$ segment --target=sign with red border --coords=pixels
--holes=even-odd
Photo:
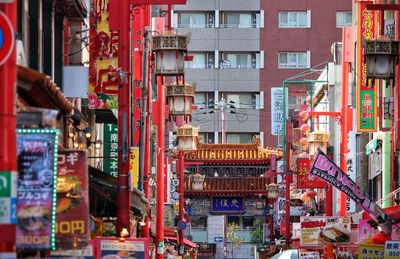
[[[4,12],[0,11],[0,66],[4,64],[7,60],[11,54],[15,44],[14,31],[11,22],[5,14]]]

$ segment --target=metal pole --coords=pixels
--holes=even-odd
[[[163,81],[163,77],[157,76],[158,97],[158,113],[159,117],[158,121],[157,140],[158,151],[157,160],[157,193],[156,197],[157,209],[156,215],[157,219],[157,228],[156,233],[157,249],[157,253],[156,258],[160,259],[164,258],[164,194],[164,188],[165,190],[164,182],[165,172],[164,167],[165,135],[165,94]]]
[[[118,206],[117,213],[118,217],[117,222],[117,237],[123,228],[125,226],[130,234],[130,204],[129,177],[129,159],[130,119],[131,109],[130,105],[131,93],[129,83],[129,77],[128,72],[130,71],[129,64],[130,51],[129,47],[130,23],[130,14],[131,10],[129,1],[120,1],[120,8],[121,6],[119,29],[119,41],[118,60],[120,72],[120,77],[121,83],[119,84],[118,95],[118,143],[119,147],[118,152]]]
[[[290,173],[290,146],[291,144],[288,137],[286,137],[286,158],[285,183],[286,181],[285,188],[286,188],[285,193],[285,217],[286,237],[285,237],[287,249],[290,245],[290,191],[290,187],[292,175]],[[292,122],[291,121],[287,121],[286,126],[286,136],[288,136],[289,132],[289,130],[291,127]]]
[[[8,59],[4,64],[0,65],[0,76],[2,84],[0,88],[0,95],[3,99],[0,103],[0,171],[11,174],[17,174],[17,168],[16,133],[15,92],[16,94],[16,49],[14,43],[13,49]],[[8,252],[15,251],[16,228],[14,224],[0,224],[0,236],[2,237],[0,240],[0,252]],[[17,1],[13,1],[12,3],[6,4],[0,4],[0,11],[4,12],[5,16],[10,20],[12,28],[16,31],[17,17]]]
[[[179,219],[181,221],[185,220],[184,219],[184,153],[183,151],[179,151],[179,155],[177,167],[179,170]],[[184,253],[184,235],[183,230],[179,230],[179,255],[183,255]]]

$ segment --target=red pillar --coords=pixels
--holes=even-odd
[[[130,104],[131,94],[129,82],[130,62],[129,34],[130,18],[130,5],[129,1],[120,1],[119,5],[120,9],[119,22],[119,40],[118,63],[122,73],[126,73],[122,77],[119,85],[118,96],[118,142],[119,146],[118,155],[118,208],[117,213],[118,217],[117,222],[117,237],[123,228],[126,227],[130,233],[130,202],[131,204],[129,185],[129,159],[130,137],[130,123],[131,109]],[[114,1],[115,5],[118,2]]]
[[[290,186],[292,179],[292,175],[288,173],[291,171],[290,168],[290,155],[291,147],[290,149],[291,141],[289,137],[288,137],[290,133],[290,129],[292,128],[291,122],[287,120],[286,129],[286,144],[285,142],[286,148],[286,171],[285,180],[286,184],[285,189],[285,218],[286,236],[285,238],[286,242],[286,246],[289,247],[291,238],[290,227]]]
[[[165,173],[164,168],[165,135],[165,92],[162,77],[158,76],[157,79],[158,95],[157,99],[158,107],[158,115],[157,144],[158,148],[157,155],[157,193],[156,197],[157,209],[156,214],[157,222],[156,239],[157,253],[156,258],[160,259],[164,258],[164,193],[164,177]]]
[[[17,164],[16,137],[16,119],[15,106],[16,82],[16,60],[15,43],[12,52],[5,63],[0,66],[0,76],[1,80],[0,95],[1,96],[0,109],[0,171],[13,173],[17,172],[18,165]],[[16,230],[15,225],[7,224],[2,224],[0,227],[0,252],[10,252],[15,251],[15,234]],[[4,12],[5,16],[10,20],[12,26],[16,31],[17,17],[17,4],[15,0],[13,3],[5,4],[0,4],[0,11]]]
[[[345,29],[342,32],[342,81],[341,104],[342,108],[341,109],[341,116],[340,120],[341,132],[340,157],[340,167],[343,172],[347,173],[347,159],[346,155],[348,151],[348,146],[347,139],[349,126],[348,123],[352,123],[348,121],[348,83],[349,63],[345,61],[346,49],[346,40]],[[339,192],[339,216],[346,216],[347,212],[346,204],[347,196],[344,192]]]

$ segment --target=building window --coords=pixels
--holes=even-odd
[[[347,26],[351,26],[352,24],[352,12],[350,11],[339,11],[341,12],[336,12],[336,26],[337,28],[341,28]]]
[[[235,92],[237,93],[222,93],[222,97],[226,100],[227,104],[232,106],[228,108],[241,108],[256,109],[257,107],[257,98],[259,98],[259,93],[239,92]]]
[[[259,138],[259,135],[252,133],[228,133],[226,134],[227,138],[227,143],[230,144],[250,144],[254,142],[252,140],[254,136],[258,136]]]
[[[221,15],[221,27],[230,28],[258,28],[262,27],[261,22],[263,18],[262,12],[251,12],[247,13],[233,12],[222,12]]]
[[[279,68],[309,68],[310,66],[310,52],[280,52],[279,55]]]
[[[292,11],[294,12],[282,11],[284,12],[279,12],[279,28],[310,28],[311,26],[311,12],[309,11]]]
[[[204,109],[214,108],[214,92],[196,92],[195,94],[194,103],[197,107],[199,110]]]
[[[193,56],[193,60],[191,61],[186,61],[185,64],[185,68],[199,69],[212,68],[214,67],[214,61],[215,63],[214,56],[214,52],[206,52],[202,53],[188,53],[189,56]]]
[[[260,67],[260,53],[233,53],[235,52],[230,53],[224,52],[225,53],[221,53],[220,64],[220,68],[223,69],[259,69]]]
[[[214,133],[212,132],[199,132],[199,139],[200,143],[207,144],[213,144],[214,142]]]
[[[195,12],[191,13],[187,12],[178,12],[174,14],[175,25],[176,23],[178,28],[209,28],[214,27],[215,21],[214,17],[214,13],[210,12]]]
[[[197,229],[206,229],[207,227],[207,217],[205,216],[192,216],[190,221],[191,223],[191,227]]]
[[[228,225],[232,223],[236,224],[236,225],[240,226],[240,220],[239,216],[227,216],[227,223]]]

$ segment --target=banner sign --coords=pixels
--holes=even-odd
[[[103,147],[103,171],[111,175],[112,176],[117,177],[118,173],[118,129],[117,124],[104,124],[103,131],[103,136],[104,140]]]
[[[139,149],[138,147],[134,147],[130,149],[130,160],[129,158],[130,165],[130,188],[132,192],[133,190],[133,188],[139,188],[138,184],[139,178]]]
[[[347,163],[347,173],[350,178],[353,182],[356,182],[356,173],[358,169],[357,167],[356,158],[357,151],[356,146],[356,133],[354,132],[349,132],[348,136],[348,142]],[[356,211],[356,206],[355,201],[351,200],[349,196],[347,196],[346,204],[347,212],[350,213],[355,213]]]
[[[375,132],[377,125],[377,116],[376,87],[369,85],[366,78],[367,66],[364,59],[364,47],[362,43],[365,40],[370,40],[376,37],[374,26],[375,15],[373,11],[367,9],[367,3],[373,3],[364,1],[362,2],[358,2],[358,20],[357,57],[358,57],[357,64],[357,75],[360,75],[357,81],[357,130],[360,132]]]
[[[18,179],[17,225],[16,234],[16,245],[18,249],[27,250],[43,250],[54,249],[54,241],[55,211],[56,194],[55,196],[57,162],[58,146],[58,130],[54,129],[17,129],[18,170],[19,174]]]
[[[297,158],[297,173],[298,171],[297,178],[297,188],[301,189],[306,188],[325,188],[327,184],[326,183],[326,182],[317,177],[313,175],[309,174],[310,164],[311,164],[311,160],[307,158]]]
[[[351,234],[351,223],[349,218],[345,217],[328,217],[310,216],[305,217],[300,217],[301,232],[300,233],[300,244],[306,246],[319,246],[323,244],[344,244],[350,242]]]
[[[117,238],[107,238],[101,237],[103,238],[97,238],[97,247],[98,251],[96,257],[98,259],[103,259],[126,258],[145,259],[149,258],[148,249],[149,251],[148,244],[148,240],[141,238],[125,238],[123,243]]]
[[[213,197],[212,202],[212,208],[213,212],[241,212],[244,210],[243,205],[243,201],[242,197]]]
[[[378,205],[376,205],[366,192],[365,192],[346,174],[332,161],[319,149],[314,158],[313,165],[309,173],[318,177],[319,177],[339,190],[343,192],[358,204],[370,215],[372,219],[376,221],[382,228],[386,234],[390,235],[392,231],[392,221]]]
[[[384,245],[360,245],[358,251],[358,259],[383,259],[384,253]]]
[[[284,91],[282,87],[272,87],[271,90],[271,135],[282,135],[284,132],[283,124],[284,120]],[[287,93],[286,96],[286,114],[288,114],[288,102]]]
[[[117,105],[118,85],[120,81],[121,74],[118,68],[118,47],[119,36],[118,31],[111,31],[109,25],[108,16],[109,18],[109,0],[99,1],[91,0],[93,8],[91,8],[90,17],[90,32],[91,46],[89,50],[90,59],[89,70],[89,109],[116,109]]]
[[[87,246],[89,239],[89,230],[88,226],[89,218],[88,195],[88,184],[87,161],[87,156],[85,151],[81,150],[64,150],[59,152],[58,157],[57,189],[56,226],[56,248],[61,250],[68,249],[79,249]]]

